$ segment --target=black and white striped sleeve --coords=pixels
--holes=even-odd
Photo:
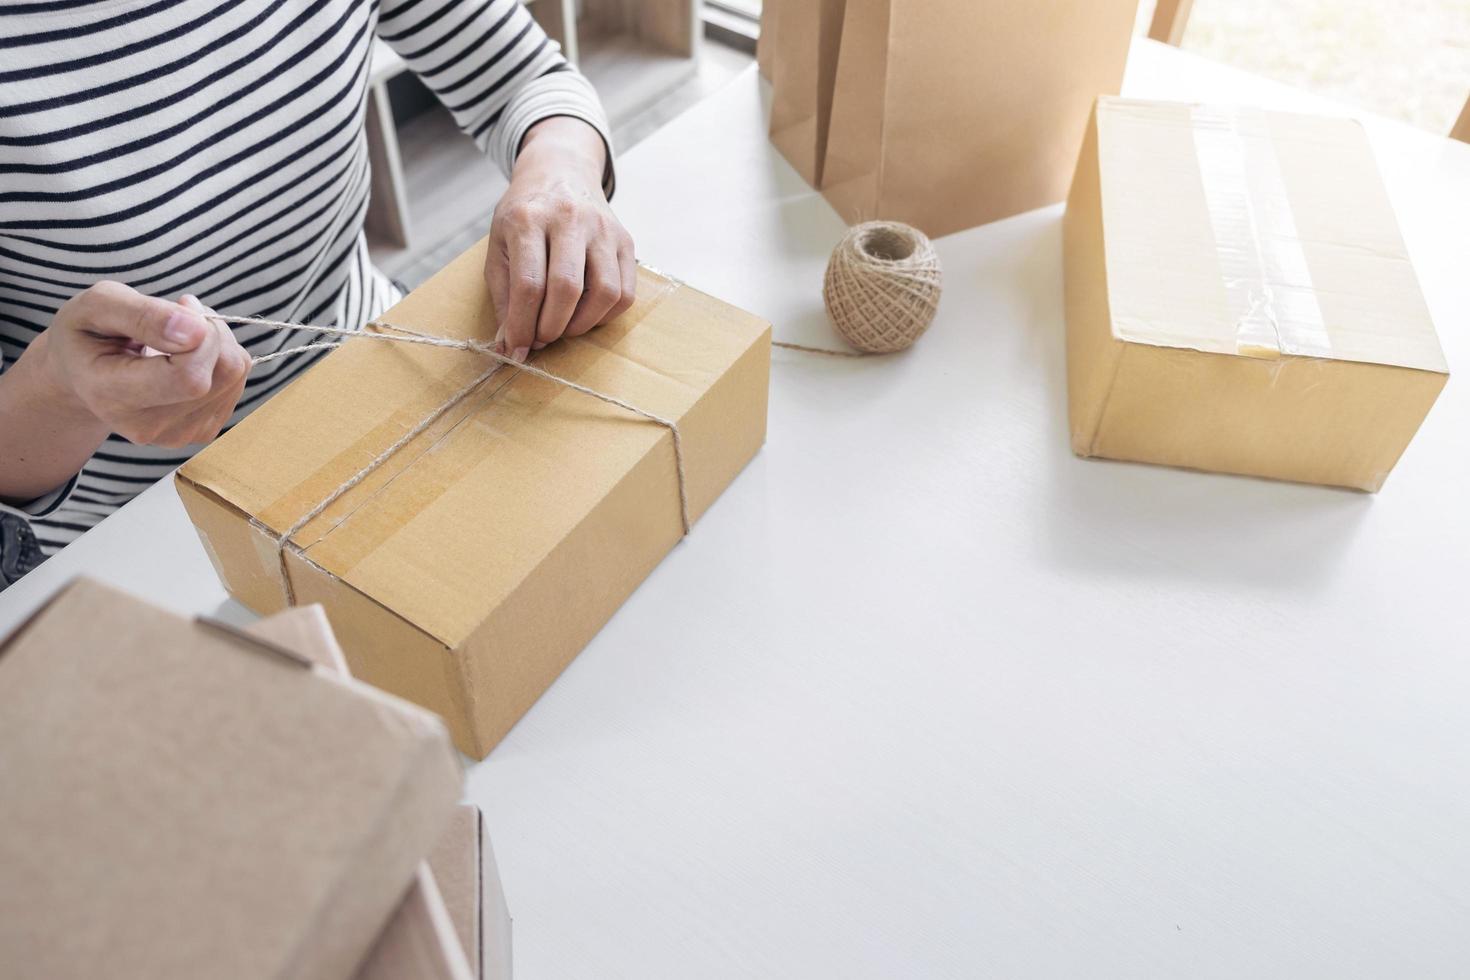
[[[598,96],[588,80],[564,59],[557,44],[549,39],[519,0],[382,0],[378,33],[452,113],[458,125],[509,175],[525,134],[536,123],[552,116],[570,116],[587,122],[601,135],[608,150],[603,186],[610,197],[613,187],[612,145],[607,120]]]

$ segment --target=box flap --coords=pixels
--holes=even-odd
[[[0,763],[7,789],[0,797],[0,859],[8,888],[26,900],[0,917],[0,946],[37,976],[104,975],[115,977],[309,977],[344,973],[360,958],[396,902],[458,796],[459,772],[442,724],[426,711],[314,670],[85,579],[72,584],[11,641],[0,661]]]
[[[1448,368],[1366,137],[1356,121],[1248,109],[1104,98],[1096,106],[1109,298],[1115,336],[1129,342],[1256,357],[1313,357],[1391,365],[1447,374]]]
[[[465,951],[472,949],[456,933],[457,923],[453,918],[428,862],[422,862],[408,891],[357,972],[353,980],[437,980],[467,980],[474,975]],[[294,607],[253,623],[246,635],[345,677],[351,675],[323,608],[317,604]],[[442,839],[456,833],[463,807],[457,808],[433,853],[443,848]]]
[[[463,804],[428,860],[460,937],[481,980],[512,980],[511,920],[482,811],[475,804]]]
[[[665,498],[670,535],[679,534],[678,484],[668,429],[561,386],[504,368],[477,393],[405,447],[294,537],[310,561],[453,648],[478,626],[582,518],[650,452],[668,453],[667,479],[647,491]],[[484,357],[471,353],[355,339],[183,467],[179,476],[209,490],[277,534],[297,521],[487,367]],[[538,366],[678,422],[731,364],[768,334],[768,324],[647,269],[640,269],[638,303],[618,320],[532,356]],[[443,336],[493,337],[493,315],[483,280],[484,243],[464,254],[383,317],[384,321]],[[719,489],[702,491],[700,449],[685,447],[692,517],[697,517]]]

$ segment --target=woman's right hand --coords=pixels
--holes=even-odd
[[[65,303],[36,343],[43,343],[45,374],[53,385],[61,410],[75,413],[78,425],[94,424],[136,443],[176,448],[213,439],[228,421],[242,392],[252,361],[223,322],[205,318],[214,314],[188,294],[177,303],[150,297],[120,283],[105,281],[92,286]]]

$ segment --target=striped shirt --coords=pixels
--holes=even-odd
[[[357,328],[397,300],[398,292],[371,264],[362,231],[369,186],[364,109],[373,36],[389,44],[452,113],[458,125],[508,173],[525,131],[554,114],[582,118],[608,138],[604,115],[592,88],[565,60],[517,0],[261,0],[249,4],[199,0],[34,0],[0,3],[0,371],[16,360],[69,297],[102,279],[120,280],[145,293],[171,299],[187,291],[221,313]],[[23,514],[43,553],[52,553],[185,460],[190,452],[138,446],[112,435],[68,486],[19,507],[4,508],[11,529]],[[258,365],[249,379],[232,424],[312,364],[318,353]],[[255,356],[323,339],[240,326],[235,336]]]

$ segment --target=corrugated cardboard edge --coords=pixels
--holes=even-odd
[[[449,829],[428,860],[443,888],[443,893],[461,940],[470,953],[473,966],[481,980],[510,980],[512,973],[512,924],[483,813],[474,803],[464,803],[456,814]]]
[[[426,861],[419,864],[409,889],[378,937],[356,974],[357,980],[389,980],[409,976],[426,980],[470,980],[473,974],[433,874]],[[259,621],[244,632],[244,637],[272,643],[346,680],[351,680],[346,661],[322,605],[297,606]]]
[[[1087,126],[1063,217],[1066,356],[1071,445],[1076,455],[1091,457],[1126,346],[1113,333],[1109,297],[1098,139],[1098,105],[1095,101]]]
[[[510,913],[487,825],[482,811],[476,807],[479,846],[480,896],[480,916],[481,980],[513,980],[513,919]]]

